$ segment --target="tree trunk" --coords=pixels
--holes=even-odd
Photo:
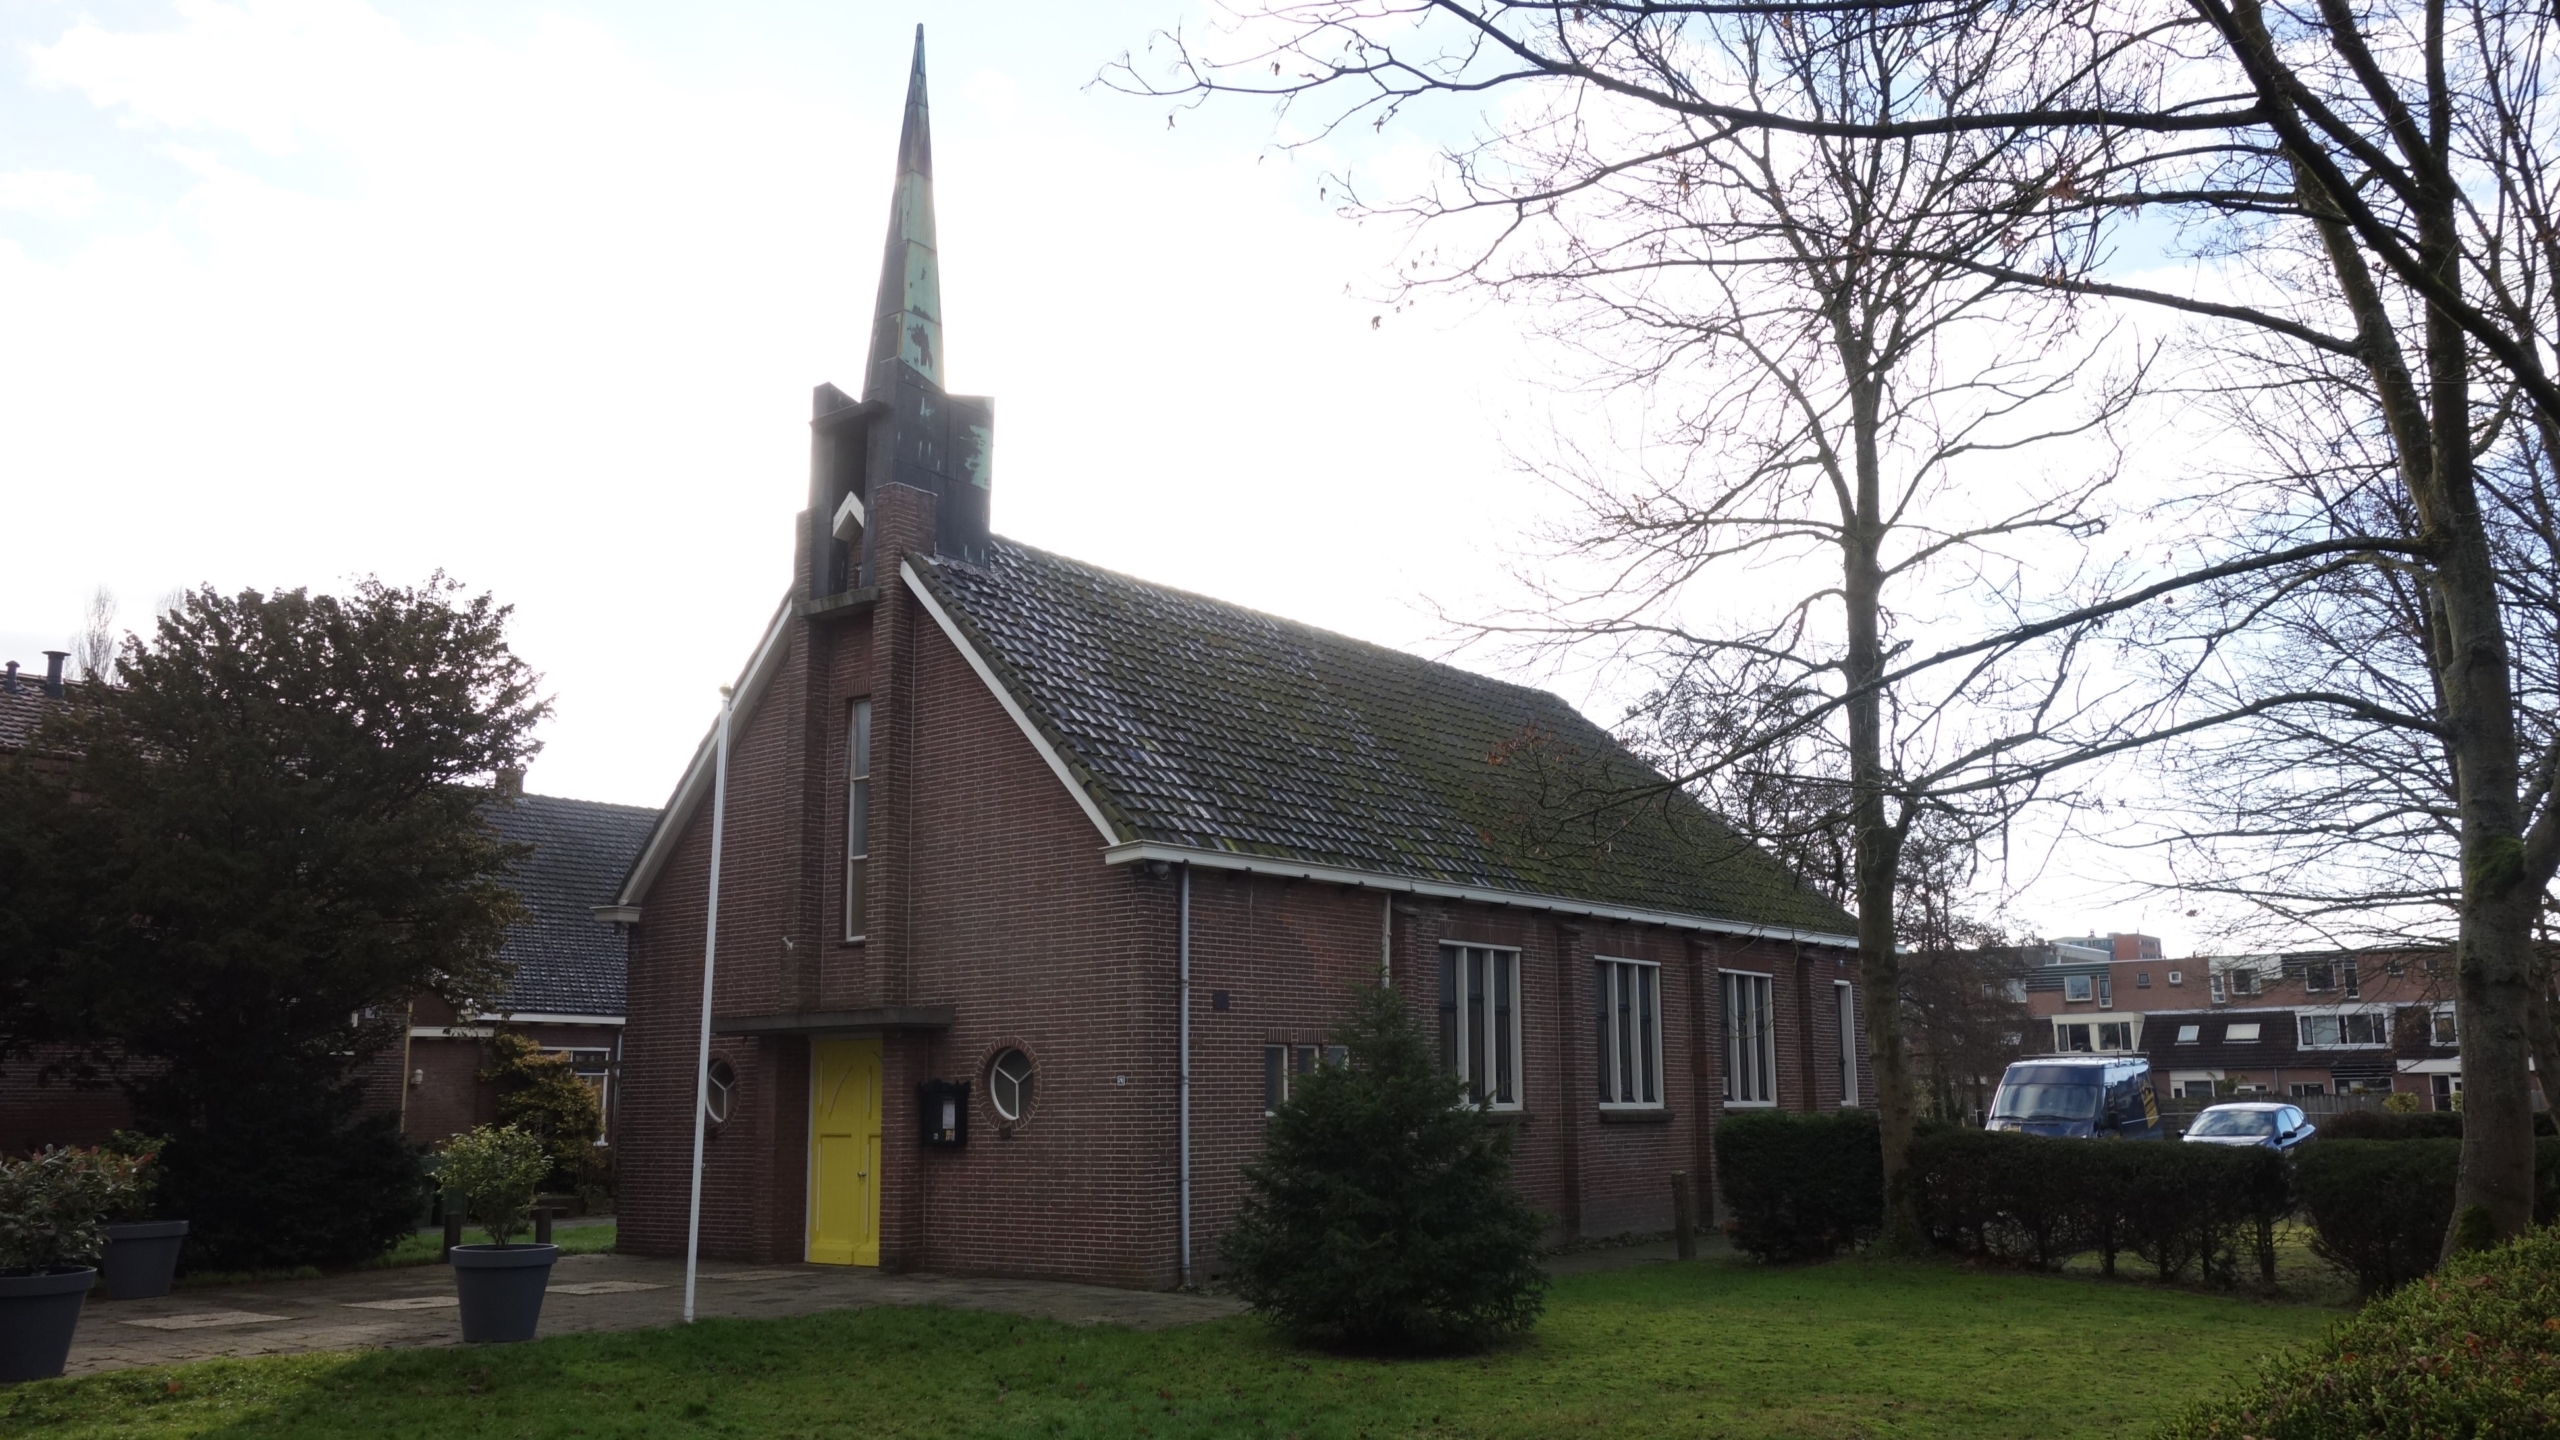
[[[1868,362],[1869,348],[1843,308],[1833,316],[1845,374],[1851,379],[1854,485],[1841,530],[1847,651],[1844,678],[1846,686],[1860,979],[1866,1036],[1874,1075],[1883,1164],[1883,1228],[1878,1245],[1886,1255],[1912,1256],[1924,1249],[1915,1197],[1904,1180],[1909,1146],[1916,1126],[1916,1099],[1904,1027],[1895,905],[1905,831],[1888,812],[1880,679],[1883,667],[1880,541],[1887,528],[1881,512],[1881,463],[1878,440],[1883,385]]]

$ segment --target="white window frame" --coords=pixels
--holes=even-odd
[[[1658,962],[1603,956],[1594,958],[1599,1107],[1608,1110],[1659,1110],[1664,1108],[1663,1023],[1662,971]]]
[[[2300,1014],[2296,1015],[2298,1048],[2309,1050],[2365,1050],[2386,1048],[2390,1042],[2390,1026],[2388,1012],[2372,1009],[2337,1010]],[[2379,1038],[2368,1040],[2349,1040],[2344,1037],[2349,1019],[2368,1021]],[[2311,1029],[2315,1022],[2324,1021],[2334,1023],[2339,1039],[2321,1041],[2310,1038]]]
[[[1858,1108],[1860,1101],[1857,1068],[1857,1040],[1859,1015],[1854,983],[1846,980],[1834,980],[1834,986],[1842,1100],[1841,1107],[1847,1109]]]
[[[2095,1039],[2095,1021],[2085,1019],[2073,1021],[2056,1019],[2053,1029],[2053,1054],[2096,1054]],[[2068,1036],[2071,1031],[2087,1032],[2090,1043],[2085,1049],[2074,1049]]]
[[[2176,1044],[2193,1044],[2200,1043],[2201,1024],[2186,1024],[2178,1027],[2175,1040]]]
[[[867,868],[871,789],[873,706],[868,697],[853,701],[848,713],[847,738],[847,813],[843,937],[848,944],[864,940],[867,927]]]
[[[2451,1005],[2431,1006],[2429,1036],[2431,1048],[2458,1048],[2459,1034],[2455,1008]]]
[[[2093,1033],[2096,1043],[2096,1053],[2125,1053],[2136,1049],[2135,1038],[2135,1024],[2131,1019],[2095,1022]],[[2105,1043],[2110,1030],[2120,1033],[2123,1042],[2119,1045],[2111,1046]]]
[[[1733,1109],[1773,1108],[1777,1105],[1774,1006],[1774,976],[1769,973],[1719,969],[1719,1008],[1723,1037],[1724,1107]],[[1749,1004],[1738,1003],[1747,996]]]
[[[2263,1038],[2262,1022],[2235,1022],[2226,1024],[2224,1034],[2224,1044],[2250,1043],[2259,1043]],[[2238,1033],[2245,1030],[2246,1034]]]
[[[1444,1062],[1467,1084],[1470,1099],[1482,1108],[1498,1111],[1521,1111],[1525,1092],[1522,1017],[1521,952],[1515,947],[1442,942],[1441,1006]],[[1495,1050],[1490,1077],[1477,1074],[1476,1039],[1489,1037]],[[1510,1060],[1508,1076],[1500,1070],[1501,1051],[1506,1041]],[[1479,993],[1484,997],[1485,1011],[1473,1012],[1470,1004]],[[1502,1018],[1506,999],[1509,1007],[1507,1025]]]
[[[2087,1003],[2095,998],[2095,978],[2087,975],[2063,976],[2064,1003]],[[2076,985],[2078,993],[2073,993]]]

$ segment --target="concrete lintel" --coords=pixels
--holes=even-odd
[[[813,1034],[875,1030],[949,1029],[956,1021],[956,1007],[949,1004],[928,1004],[831,1011],[795,1011],[743,1016],[713,1016],[714,1033],[738,1035],[777,1034]]]

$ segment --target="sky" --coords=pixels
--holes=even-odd
[[[181,586],[337,589],[366,574],[411,583],[439,570],[514,607],[512,636],[556,703],[529,789],[634,804],[661,803],[788,582],[792,518],[806,501],[809,388],[859,384],[913,25],[927,28],[949,388],[997,397],[994,526],[1011,538],[1388,644],[1440,654],[1453,639],[1441,615],[1486,615],[1517,598],[1509,577],[1557,501],[1509,459],[1559,403],[1517,316],[1450,303],[1397,313],[1375,299],[1408,237],[1341,217],[1327,170],[1420,175],[1428,137],[1393,130],[1356,151],[1280,152],[1271,113],[1243,103],[1181,113],[1095,85],[1098,71],[1163,27],[1203,22],[1196,0],[1053,3],[375,3],[356,0],[0,1],[0,495],[12,544],[0,577],[0,656],[39,669],[104,585],[130,628]],[[2036,899],[2054,932],[2161,927],[2137,901],[2096,913],[2062,873]],[[1605,724],[1607,679],[1514,673],[1588,704]]]

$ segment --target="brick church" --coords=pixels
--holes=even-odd
[[[860,395],[816,388],[810,490],[788,592],[734,687],[721,880],[703,1224],[709,1256],[1063,1277],[1158,1288],[1208,1276],[1268,1115],[1298,1076],[1332,1060],[1333,1029],[1359,986],[1385,983],[1403,994],[1479,1104],[1516,1131],[1516,1181],[1565,1238],[1668,1228],[1670,1173],[1705,1174],[1713,1124],[1731,1108],[1854,1106],[1872,1094],[1858,1036],[1852,922],[1553,696],[1105,570],[991,533],[992,401],[945,393],[921,31],[897,158],[884,268]],[[715,768],[706,737],[605,917],[631,926],[628,1023],[617,1118],[622,1245],[664,1255],[684,1247]]]

